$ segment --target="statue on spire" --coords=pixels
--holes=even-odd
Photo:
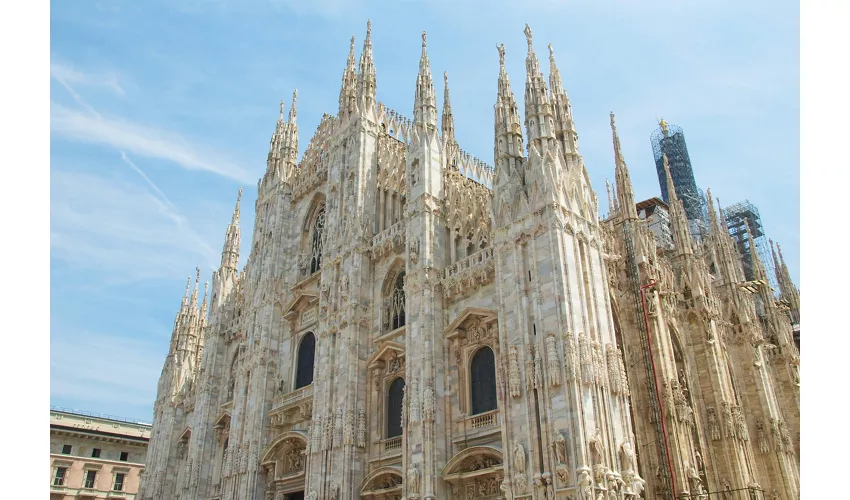
[[[530,26],[526,24],[524,29],[524,33],[527,39],[529,50],[530,52],[532,49],[532,32]]]
[[[497,48],[499,55],[500,62],[500,66],[503,70],[505,67],[505,51],[504,44],[499,44],[498,43]]]
[[[427,43],[427,38],[426,31],[423,31],[421,36],[422,38],[422,47],[425,48]]]
[[[661,127],[662,132],[666,137],[668,133],[668,124],[662,117],[659,122],[659,126]]]

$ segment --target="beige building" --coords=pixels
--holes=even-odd
[[[131,500],[136,498],[150,436],[151,424],[51,408],[50,417],[50,500],[91,499],[122,499]]]
[[[240,270],[239,200],[226,233],[220,268],[199,297],[200,270],[183,297],[157,391],[152,435],[140,497],[146,499],[287,500],[460,500],[481,499],[614,500],[707,498],[793,500],[799,498],[799,355],[793,343],[789,316],[765,287],[744,281],[740,258],[712,206],[709,238],[693,241],[681,203],[672,192],[668,219],[670,244],[659,245],[647,222],[639,218],[629,175],[612,115],[615,183],[607,217],[603,219],[579,147],[572,109],[550,46],[548,79],[543,75],[528,26],[523,119],[506,70],[503,44],[489,86],[494,93],[494,167],[469,155],[457,144],[447,75],[440,118],[424,32],[411,121],[379,103],[369,23],[358,65],[353,38],[342,78],[337,113],[325,115],[299,160],[296,102],[279,116],[258,193],[247,264]],[[799,294],[784,269],[779,277],[788,309],[799,311]]]

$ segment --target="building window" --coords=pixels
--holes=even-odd
[[[66,454],[67,455],[71,454],[72,449],[72,445],[64,444],[62,450],[62,454]]]
[[[92,458],[100,458],[101,453],[101,449],[97,448],[93,448],[92,453]]]
[[[406,317],[405,312],[405,300],[404,283],[405,273],[403,270],[398,276],[395,283],[391,297],[391,329],[393,330],[405,326]]]
[[[308,332],[302,339],[298,351],[297,368],[295,390],[311,384],[313,379],[315,348],[315,338],[313,332]]]
[[[312,274],[321,270],[323,243],[323,232],[325,224],[325,212],[323,207],[316,217],[314,224],[311,246],[311,254],[310,273]]]
[[[390,385],[387,395],[387,412],[386,416],[387,422],[387,432],[386,437],[389,438],[397,437],[402,435],[402,423],[403,401],[405,382],[403,378],[397,377]]]
[[[113,491],[123,491],[125,475],[124,473],[116,473],[115,475],[113,487]]]
[[[475,415],[497,409],[496,385],[495,374],[495,363],[493,351],[488,347],[483,347],[475,353],[472,359],[470,370],[470,375],[471,385],[470,389],[472,414]]]
[[[85,475],[84,488],[94,489],[95,485],[97,471],[92,470],[88,470]]]
[[[65,478],[67,471],[67,467],[57,467],[53,481],[53,485],[60,486],[64,485]]]
[[[128,452],[123,451],[121,452],[120,453],[120,461],[128,461],[128,456],[129,456]]]

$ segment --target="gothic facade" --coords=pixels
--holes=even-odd
[[[744,283],[739,256],[716,215],[705,240],[692,241],[680,201],[670,204],[672,247],[660,247],[635,211],[635,201],[612,115],[616,177],[609,215],[603,219],[580,152],[570,103],[549,46],[550,77],[543,76],[528,26],[524,120],[520,116],[505,66],[505,48],[499,45],[500,68],[494,112],[494,168],[462,151],[456,142],[447,78],[440,122],[424,32],[412,121],[376,101],[376,77],[369,24],[358,64],[352,39],[335,116],[326,114],[299,160],[295,94],[287,117],[283,107],[272,137],[266,172],[259,183],[250,253],[242,270],[236,268],[240,253],[239,200],[227,230],[221,263],[199,307],[198,284],[184,296],[157,391],[152,435],[140,499],[517,499],[632,500],[644,498],[708,498],[705,493],[742,491],[789,500],[799,498],[799,355],[792,341],[788,307],[799,309],[799,294],[784,269],[782,304],[759,283]]]

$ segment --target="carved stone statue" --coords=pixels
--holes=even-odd
[[[510,393],[512,397],[519,397],[521,394],[521,384],[517,350],[516,346],[511,346],[509,350],[509,383]]]
[[[634,451],[632,446],[629,441],[625,441],[621,447],[621,455],[622,469],[623,471],[630,470],[634,470]]]
[[[566,464],[566,441],[561,432],[556,432],[554,442],[552,446],[554,450],[557,464]]]
[[[525,474],[526,470],[525,452],[523,446],[517,441],[515,441],[513,452],[514,467],[516,470]]]
[[[419,475],[418,470],[415,465],[411,465],[407,471],[407,490],[408,494],[415,494],[419,493]]]
[[[578,469],[577,487],[580,500],[593,500],[593,483],[589,469],[585,467]]]

